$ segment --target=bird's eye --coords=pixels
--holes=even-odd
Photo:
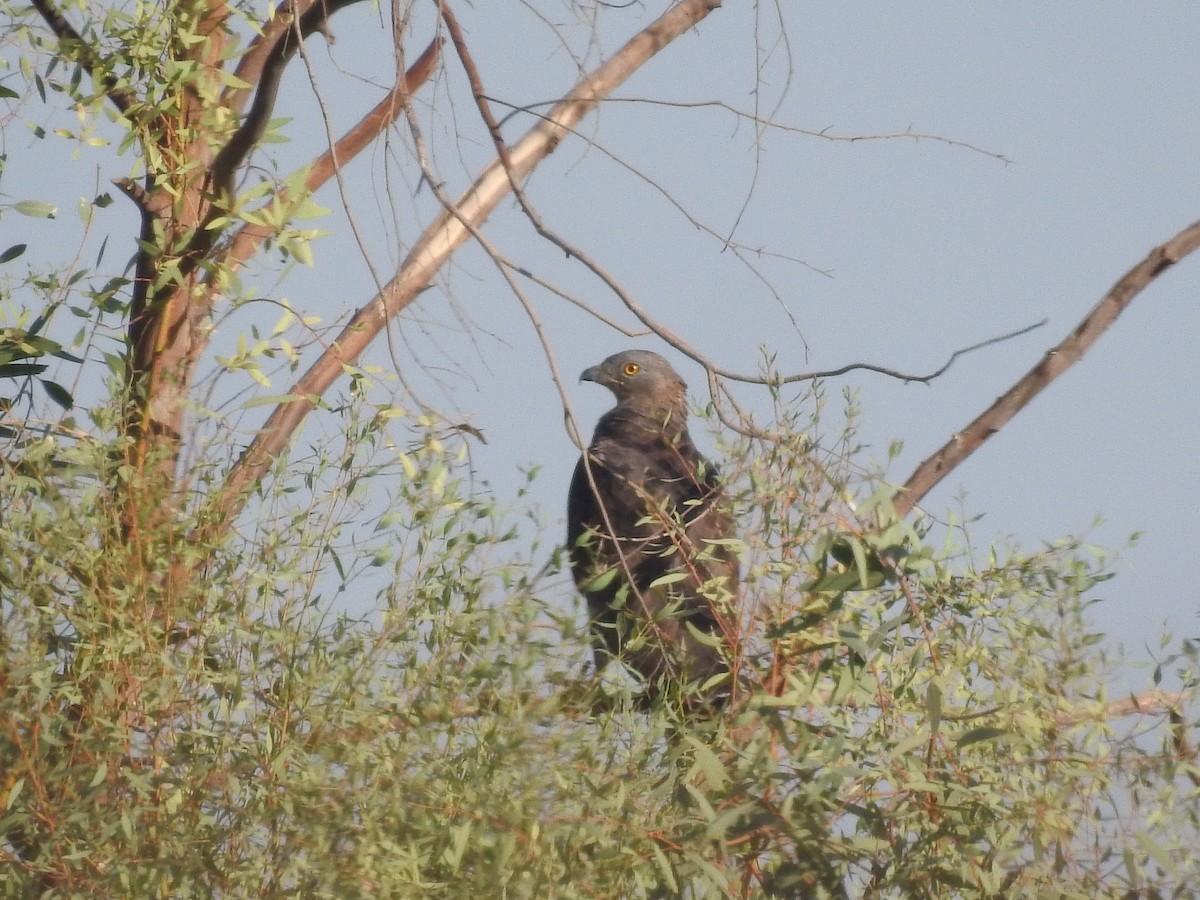
[[[630,362],[625,365],[623,371],[626,376],[633,376],[640,370],[640,366],[638,364]]]

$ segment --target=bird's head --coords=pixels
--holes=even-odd
[[[657,353],[644,350],[629,350],[611,356],[598,365],[586,369],[580,376],[580,381],[590,381],[608,387],[617,398],[618,405],[661,420],[668,415],[677,415],[681,424],[686,414],[686,384],[665,359]]]

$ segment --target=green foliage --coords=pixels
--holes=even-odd
[[[581,676],[588,653],[564,576],[536,568],[543,551],[471,481],[461,436],[357,400],[345,406],[345,440],[280,473],[234,541],[211,548],[188,543],[189,522],[175,522],[151,556],[134,556],[111,509],[126,476],[103,443],[26,446],[22,469],[4,478],[0,580],[3,852],[9,856],[0,895],[246,896],[807,896],[989,896],[1093,896],[1185,890],[1197,875],[1197,766],[1171,734],[1125,734],[1105,719],[1104,658],[1086,624],[1087,597],[1107,570],[1076,541],[975,559],[909,535],[894,541],[881,503],[856,525],[846,514],[875,484],[801,435],[799,410],[780,406],[778,440],[738,443],[737,506],[745,526],[746,624],[739,700],[729,714],[682,723],[672,712],[593,707],[594,688]],[[813,592],[813,573],[838,566],[809,556],[831,526],[893,549],[891,580],[873,591]],[[183,595],[163,593],[172,565],[196,571]]]

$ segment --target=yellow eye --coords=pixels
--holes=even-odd
[[[626,376],[633,376],[640,370],[640,366],[638,364],[630,362],[625,365],[623,371]]]

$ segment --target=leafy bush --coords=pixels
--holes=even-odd
[[[744,526],[746,581],[739,700],[726,715],[683,721],[667,709],[644,715],[619,700],[604,708],[583,666],[588,653],[566,578],[471,479],[461,437],[415,426],[406,444],[391,437],[388,420],[349,405],[345,443],[279,474],[233,542],[196,546],[186,517],[164,528],[152,558],[129,553],[115,502],[124,477],[111,444],[24,445],[20,468],[3,478],[4,540],[0,546],[0,613],[3,617],[4,895],[443,896],[911,896],[1164,896],[1187,890],[1197,872],[1197,767],[1186,742],[1190,719],[1143,734],[1110,722],[1103,683],[1108,662],[1085,621],[1089,596],[1106,575],[1104,560],[1070,539],[1031,553],[994,550],[981,559],[889,522],[876,477],[855,474],[849,433],[823,451],[805,435],[813,426],[799,404],[778,406],[779,434],[727,446],[735,505]],[[887,575],[874,590],[812,590],[853,569],[813,555],[834,532]],[[181,583],[168,570],[182,565],[195,574]]]

